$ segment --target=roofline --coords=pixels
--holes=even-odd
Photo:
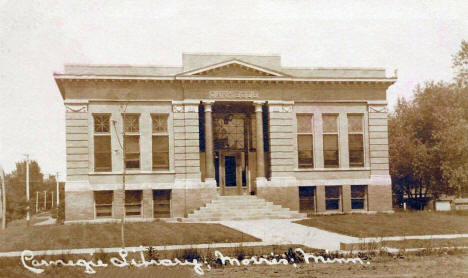
[[[310,78],[288,77],[220,77],[198,76],[133,76],[111,75],[83,75],[61,74],[54,73],[54,78],[56,81],[61,80],[174,80],[172,81],[181,80],[181,81],[190,80],[223,81],[223,80],[230,81],[269,81],[302,82],[366,82],[389,83],[393,83],[397,81],[396,77],[388,78]]]
[[[204,52],[200,53],[192,52],[182,52],[182,55],[193,55],[206,56],[211,55],[230,56],[251,56],[270,57],[281,57],[281,54],[272,53],[266,54],[245,53],[232,53],[212,52]]]
[[[256,65],[246,62],[236,58],[232,58],[224,61],[207,66],[201,67],[183,72],[176,74],[178,76],[186,75],[191,74],[197,74],[206,71],[229,65],[234,63],[242,65],[242,66],[251,68],[255,70],[264,72],[272,75],[281,76],[290,76],[290,75],[279,71]]]
[[[386,68],[378,67],[282,67],[282,69],[289,69],[308,70],[336,70],[334,69],[341,70],[386,70]]]

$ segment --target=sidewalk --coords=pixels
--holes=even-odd
[[[278,245],[283,244],[298,244],[313,248],[331,250],[340,250],[340,242],[345,243],[354,243],[359,241],[358,238],[331,232],[330,232],[316,228],[293,223],[291,219],[265,219],[263,220],[229,221],[222,221],[216,222],[221,224],[256,237],[266,243]]]

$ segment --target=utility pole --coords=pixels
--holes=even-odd
[[[6,229],[6,196],[5,181],[5,177],[4,172],[2,167],[0,165],[0,173],[2,181],[2,189],[1,193],[2,199],[2,209],[1,207],[2,213],[2,228],[3,230]]]
[[[125,224],[125,191],[126,175],[125,154],[125,130],[124,123],[125,119],[123,116],[122,121],[122,142],[120,142],[119,137],[116,126],[117,122],[115,120],[113,121],[112,122],[117,135],[117,138],[122,151],[122,188],[123,192],[124,204],[123,212],[121,218],[121,238],[122,248],[125,248],[125,234],[124,230]],[[126,108],[124,111],[125,112]]]
[[[57,191],[56,196],[56,206],[58,209],[60,202],[60,192],[58,176],[59,178],[59,172],[57,172],[56,175],[56,193]]]
[[[55,192],[51,191],[51,208],[53,208],[54,202],[53,203],[54,197],[54,193]]]
[[[47,210],[47,202],[46,204],[47,196],[47,191],[44,191],[44,210]]]
[[[25,154],[26,158],[26,190],[27,208],[27,216],[26,214],[27,226],[31,225],[30,224],[30,205],[29,188],[29,154]]]
[[[36,204],[35,209],[37,215],[38,212],[38,205],[39,193],[40,192],[36,191]]]

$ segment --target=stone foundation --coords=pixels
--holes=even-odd
[[[297,211],[299,210],[299,194],[297,186],[286,186],[282,187],[276,186],[262,186],[257,188],[257,196],[266,200],[272,202],[277,205],[281,205],[282,207]]]
[[[94,219],[94,197],[92,191],[69,191],[65,193],[65,209],[66,221],[87,220]]]

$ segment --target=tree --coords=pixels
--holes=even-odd
[[[468,42],[467,42],[463,40],[461,43],[461,47],[459,51],[454,55],[452,57],[453,68],[455,71],[456,77],[455,75],[455,80],[459,87],[464,87],[468,86]]]
[[[430,82],[416,88],[414,101],[410,102],[400,99],[393,114],[389,118],[389,140],[390,172],[394,186],[394,191],[398,194],[406,194],[410,201],[412,206],[418,209],[423,209],[426,202],[431,195],[438,196],[442,194],[452,195],[456,194],[460,196],[468,190],[468,88],[461,88],[453,84],[440,82],[438,83]]]
[[[6,182],[7,214],[7,219],[9,220],[25,218],[27,205],[26,196],[26,161],[16,162],[16,169],[5,177]],[[31,159],[29,166],[30,182],[30,193],[44,189],[43,180],[43,175],[37,162]],[[33,209],[35,200],[32,193],[31,195],[29,207]]]

